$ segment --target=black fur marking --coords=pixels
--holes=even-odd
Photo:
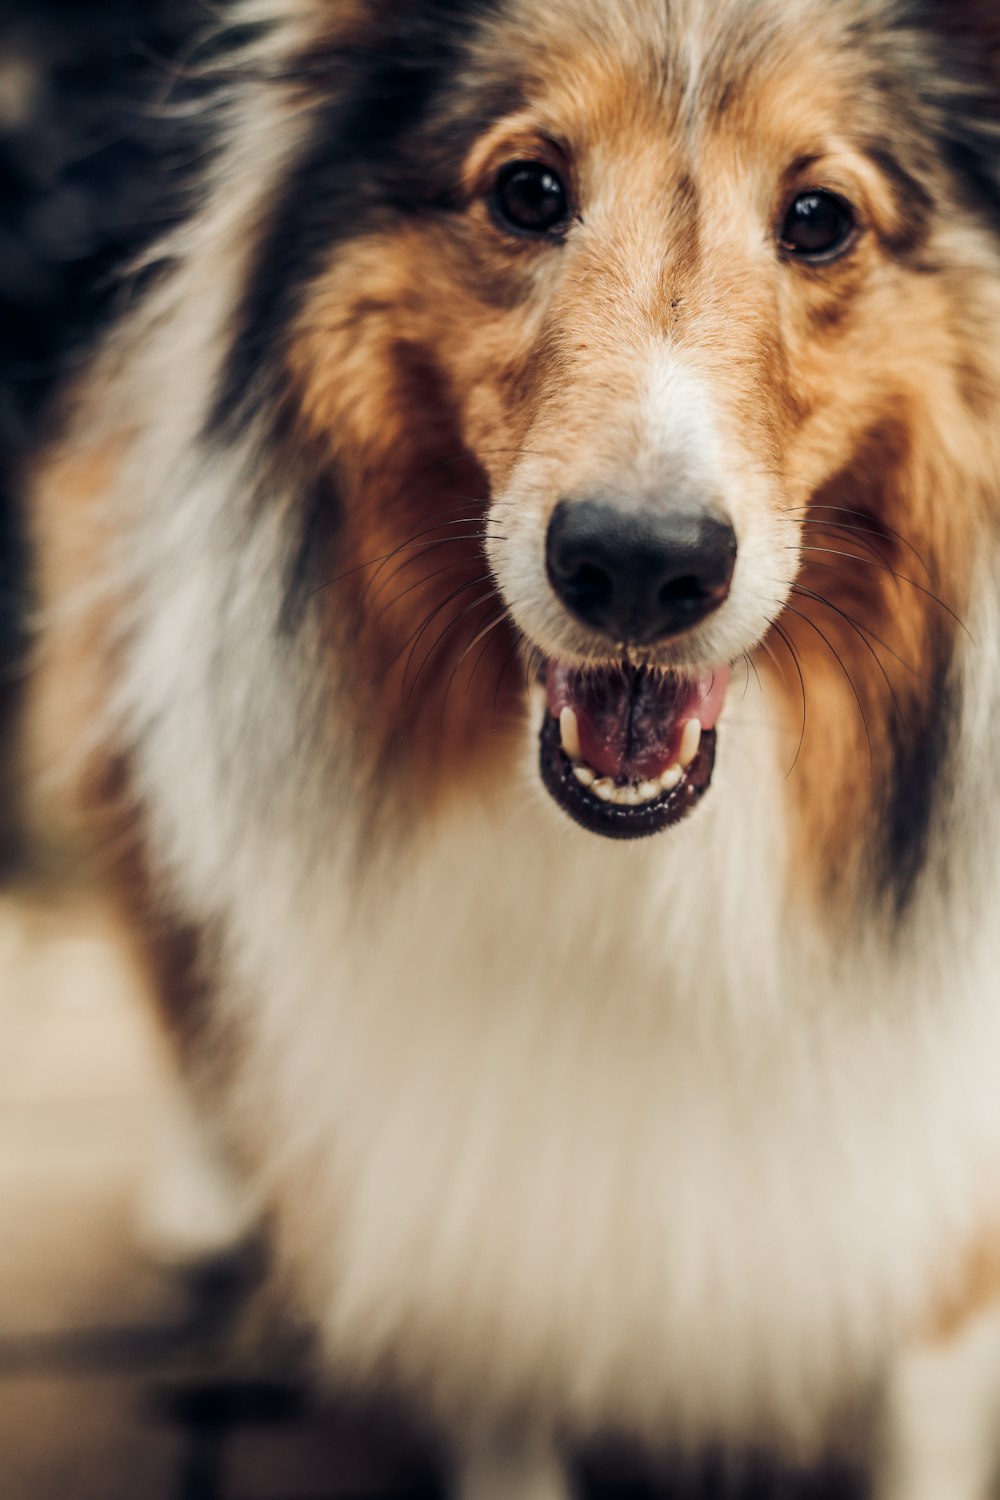
[[[24,651],[27,644],[28,586],[27,542],[22,511],[15,501],[0,468],[0,687],[22,669]]]
[[[474,117],[448,121],[444,103],[450,93],[467,90],[462,65],[478,26],[499,1],[426,0],[418,7],[407,7],[406,19],[375,20],[373,35],[363,45],[355,44],[312,55],[291,67],[287,80],[322,89],[309,141],[268,212],[269,231],[263,240],[236,321],[234,337],[207,428],[209,436],[230,434],[256,415],[274,395],[279,378],[275,363],[310,283],[337,246],[408,213],[443,212],[453,208],[458,163],[469,143],[501,108],[511,109],[514,98],[477,100]]]
[[[891,752],[877,872],[879,886],[896,918],[902,918],[910,907],[921,877],[926,873],[936,827],[946,813],[947,769],[952,749],[953,726],[958,722],[957,692],[952,677],[952,644],[949,631],[943,626],[936,631],[928,653],[928,688],[920,700],[914,698],[904,709],[905,722],[891,718]]]
[[[985,4],[977,21],[975,6],[958,4],[943,6],[936,0],[925,0],[917,7],[916,22],[932,39],[933,55],[917,80],[941,159],[966,205],[983,218],[995,233],[1000,233],[1000,27],[991,3],[990,31],[987,35]]]
[[[304,619],[310,602],[330,581],[331,572],[336,573],[332,543],[342,518],[342,507],[333,477],[324,470],[318,478],[302,486],[295,550],[290,559],[285,578],[283,598],[279,621],[282,632],[295,637]]]
[[[1000,155],[996,138],[982,130],[977,130],[967,121],[955,121],[952,130],[942,141],[943,157],[953,176],[964,186],[966,199],[973,208],[983,215],[995,233],[1000,234]]]

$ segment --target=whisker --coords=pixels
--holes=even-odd
[[[793,583],[791,591],[802,597],[809,598],[821,606],[827,608],[841,618],[858,637],[875,662],[888,688],[895,711],[901,722],[905,724],[905,717],[902,712],[894,686],[879,656],[857,622],[853,619],[841,608],[814,591]]]
[[[765,653],[778,674],[784,688],[788,687],[788,679],[783,668],[773,653],[769,649],[765,638],[759,644],[759,649]],[[775,607],[780,609],[784,607],[783,603]],[[774,623],[771,628],[775,628]]]
[[[799,763],[804,743],[807,723],[807,703],[805,681],[800,660],[794,642],[778,621],[773,621],[772,628],[784,643],[789,653],[796,671],[800,689],[802,712],[800,734],[795,756],[785,778],[788,781]],[[780,668],[765,640],[761,644],[780,673]]]
[[[868,538],[868,534],[848,524],[818,519],[807,519],[801,523],[803,531],[807,527],[822,534],[831,534],[838,542],[846,539],[854,545],[869,553],[876,559],[894,576],[899,576],[884,551]]]
[[[886,573],[898,584],[910,581],[900,575],[886,562],[880,558],[861,557],[854,553],[828,547],[823,547],[812,544],[803,544],[799,549],[791,548],[787,550],[798,550],[802,552],[826,555],[839,558],[858,563],[864,566],[877,569]],[[816,566],[824,566],[835,567],[835,564],[812,564]]]
[[[495,595],[496,590],[490,574],[484,574],[466,582],[450,593],[430,614],[412,638],[402,676],[401,684],[407,704],[411,700],[414,689],[425,667],[449,631],[471,610],[478,604]],[[460,612],[446,623],[444,630],[440,632],[425,655],[408,690],[406,684],[417,648],[426,632],[446,607],[470,589],[487,582],[491,583],[491,588],[484,597]]]
[[[433,541],[421,542],[421,539],[452,526],[471,525],[481,522],[482,517],[461,517],[445,522],[439,522],[416,533],[380,559],[375,572],[369,580],[362,597],[362,602],[366,600],[371,590],[387,563],[404,551],[409,550],[417,550],[464,540],[485,540],[485,531],[481,529],[468,535],[440,537]]]
[[[422,542],[408,549],[409,556],[404,557],[397,568],[389,575],[388,582],[395,580],[426,552],[436,548],[461,543],[486,540],[481,533],[461,533],[431,542]],[[473,561],[485,561],[485,554],[474,559],[472,554],[467,552],[462,561],[469,563]],[[372,585],[368,585],[362,598],[362,603],[367,598]],[[374,576],[371,582],[375,582]]]
[[[507,615],[506,607],[502,607],[499,611],[479,628],[459,657],[449,675],[442,700],[441,711],[441,718],[443,722],[450,693],[456,677],[462,666],[478,643],[483,642],[482,650],[474,663],[470,673],[469,682],[470,689],[477,669],[489,648],[491,635],[500,626]]]
[[[890,537],[909,550],[930,578],[931,571],[926,562],[909,539],[880,519],[876,520],[869,513],[848,507],[827,505],[811,502],[807,505],[793,508],[791,513],[820,511],[852,518],[852,522],[863,521],[866,525],[855,529],[865,530],[874,535]]]
[[[755,662],[750,654],[746,652],[746,658],[756,680],[760,694],[763,698],[763,687],[759,673]]]
[[[886,562],[886,569],[898,583],[907,583],[926,598],[930,598],[931,602],[941,609],[945,610],[946,615],[950,615],[957,625],[966,633],[970,640],[973,640],[972,634],[963,618],[955,612],[953,608],[929,588],[925,588],[924,583],[920,583],[913,577],[908,577],[903,573],[899,573]],[[856,562],[867,562],[868,567],[874,567],[866,558],[852,558],[852,552],[835,552],[829,547],[820,547],[806,546],[801,549],[805,552],[831,552],[835,556],[844,556],[844,558],[851,558]],[[822,562],[814,562],[813,567],[823,567]]]
[[[492,713],[495,721],[500,696],[504,678],[511,662],[518,653],[523,654],[527,644],[523,639],[518,637],[505,658],[501,667],[493,697]]]
[[[386,665],[385,672],[390,671],[410,647],[411,655],[421,637],[445,608],[467,590],[487,581],[491,574],[482,574],[475,578],[468,580],[452,591],[443,599],[436,606],[417,628],[402,644],[399,649]],[[404,683],[409,667],[409,658],[403,676]]]
[[[505,604],[498,611],[495,617],[484,626],[478,634],[484,640],[470,671],[466,692],[470,693],[477,673],[484,661],[492,642],[492,636],[504,623],[510,620]],[[496,712],[496,701],[494,701],[493,710],[494,716]],[[510,660],[510,652],[504,661]],[[515,639],[515,646],[511,650],[516,649],[517,643]]]
[[[461,541],[470,541],[479,539],[478,534],[469,533],[443,538],[436,541],[403,544],[391,552],[371,559],[345,570],[311,591],[308,597],[312,598],[343,580],[379,563],[386,563],[406,551],[412,551],[415,557],[435,548]],[[367,596],[371,585],[366,586],[363,601]]]
[[[394,595],[378,614],[377,619],[381,620],[396,605],[415,591],[436,578],[464,567],[468,567],[470,559],[466,558],[459,558],[420,577],[400,592]],[[392,575],[390,582],[399,576],[402,568]],[[407,559],[411,562],[415,559]]]
[[[447,526],[466,524],[474,524],[482,521],[483,516],[470,516],[436,524],[414,533],[396,547],[387,552],[353,566],[321,584],[309,594],[310,598],[341,580],[376,564],[387,562],[397,555],[418,543],[419,539]],[[450,536],[439,539],[441,545],[452,541],[482,539],[486,534],[480,530],[457,537]],[[423,543],[424,546],[432,546],[438,543]]]
[[[873,641],[881,647],[905,670],[920,681],[925,681],[927,674],[901,656],[894,647],[868,625],[852,616],[851,623],[866,634]],[[822,564],[815,564],[811,566],[829,568],[833,571],[839,571],[834,565]]]
[[[539,668],[545,662],[544,654],[535,644],[525,641],[523,654],[524,688],[525,692],[529,691],[534,680],[538,676]]]
[[[431,660],[449,633],[459,625],[464,618],[497,596],[495,587],[489,590],[464,608],[452,619],[447,622],[430,647],[420,665],[406,694],[407,705],[411,700],[421,676]]]
[[[851,689],[860,713],[865,732],[869,753],[871,773],[874,774],[874,753],[870,730],[861,696],[842,658],[820,627],[808,616],[788,604],[787,610],[801,620],[817,634],[827,647],[840,667]]]

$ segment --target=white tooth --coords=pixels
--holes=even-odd
[[[679,763],[685,770],[692,764],[698,755],[702,734],[702,726],[699,720],[695,718],[688,721],[684,727],[679,755]]]
[[[573,767],[573,774],[580,784],[586,787],[592,787],[597,779],[596,774],[588,765],[578,765]]]
[[[639,799],[643,803],[647,803],[656,799],[660,793],[660,788],[658,784],[651,781],[645,781],[638,786]]]
[[[683,768],[679,765],[674,765],[662,774],[659,785],[663,792],[668,792],[676,788],[680,783],[683,778]]]
[[[603,801],[610,802],[614,800],[616,788],[614,782],[609,778],[603,778],[595,782],[592,788],[593,793]]]
[[[562,709],[559,722],[562,748],[568,757],[573,760],[578,760],[582,759],[577,716],[572,708],[568,706]]]

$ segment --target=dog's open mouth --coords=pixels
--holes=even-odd
[[[624,663],[601,669],[573,669],[550,660],[546,667],[547,708],[541,734],[541,771],[543,782],[560,807],[587,830],[610,838],[633,839],[650,836],[683,819],[710,786],[715,761],[716,725],[723,706],[730,675],[728,667],[695,678]]]

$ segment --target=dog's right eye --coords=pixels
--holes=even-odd
[[[785,251],[803,261],[821,263],[833,260],[851,244],[855,235],[856,223],[852,207],[838,195],[827,191],[817,190],[801,194],[794,200],[787,212],[781,232],[781,244]]]
[[[498,175],[493,198],[494,213],[502,227],[521,235],[550,236],[558,234],[566,228],[570,215],[569,195],[559,176],[546,164],[530,161],[515,161],[505,166]]]

